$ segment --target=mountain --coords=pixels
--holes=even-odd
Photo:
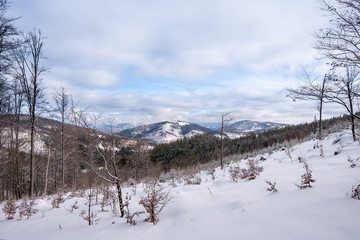
[[[111,125],[101,125],[96,128],[96,130],[109,133],[118,132],[122,131],[123,130],[133,128],[137,126],[131,123],[120,123],[113,126]]]
[[[219,131],[221,128],[221,122],[197,122],[195,123],[199,125],[210,129]]]
[[[267,122],[263,122],[246,120],[242,120],[228,125],[226,130],[232,132],[239,132],[247,134],[250,133],[255,132],[259,132],[277,128],[279,128],[287,126],[287,124],[277,123]]]
[[[175,141],[184,137],[191,137],[197,134],[202,134],[206,133],[213,134],[219,133],[217,131],[210,129],[204,127],[199,125],[183,121],[179,121],[173,122],[166,121],[147,125],[124,130],[117,133],[118,135],[130,138],[139,138],[150,142],[157,143],[168,143],[172,141]]]
[[[221,123],[209,122],[208,123],[204,122],[198,124],[182,121],[170,122],[170,120],[156,123],[127,129],[117,132],[118,135],[130,138],[137,138],[149,141],[155,143],[168,143],[186,137],[191,137],[197,134],[205,134],[203,133],[214,134],[220,137],[219,131],[221,127]],[[258,132],[285,126],[286,124],[252,121],[248,120],[244,120],[227,125],[224,134],[225,138],[235,139],[246,135],[253,132]],[[125,123],[123,126],[126,127]]]
[[[248,134],[254,132],[266,131],[266,130],[287,126],[287,124],[268,122],[264,122],[247,120],[244,120],[233,123],[227,124],[226,123],[225,132],[229,133],[239,133]],[[200,122],[196,124],[198,124],[204,127],[214,130],[220,131],[221,127],[221,123],[219,122]]]

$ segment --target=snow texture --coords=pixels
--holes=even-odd
[[[51,200],[45,199],[36,199],[38,213],[28,220],[7,220],[0,209],[0,239],[4,240],[25,239],[29,240],[50,239],[54,240],[73,239],[85,239],[89,240],[102,239],[110,240],[121,239],[170,239],[174,240],[195,239],[224,239],[228,240],[249,239],[266,239],[319,240],[360,239],[360,201],[346,196],[355,184],[360,184],[360,166],[350,168],[347,158],[357,159],[360,155],[358,142],[353,142],[349,132],[342,132],[328,136],[322,143],[325,157],[320,157],[320,149],[312,147],[318,143],[314,140],[294,146],[288,151],[279,151],[255,157],[265,170],[254,180],[241,180],[236,183],[230,180],[228,171],[230,166],[246,167],[246,160],[226,166],[224,170],[216,168],[214,181],[206,171],[197,174],[201,181],[201,185],[187,185],[180,179],[175,179],[172,183],[166,182],[165,186],[173,186],[170,193],[173,198],[160,214],[160,222],[156,225],[144,222],[146,213],[136,218],[138,224],[134,226],[126,225],[126,220],[112,215],[111,211],[97,213],[98,224],[90,226],[79,216],[81,211],[87,208],[85,198],[67,198],[65,202],[60,204],[60,208],[52,209]],[[298,161],[299,156],[309,164],[315,180],[313,187],[301,190],[294,184],[299,184],[304,173],[303,164]],[[134,187],[124,187],[123,193],[133,194],[130,207],[132,212],[144,210],[138,203],[143,192],[142,185],[138,184],[134,195]],[[268,192],[266,181],[276,182],[277,193]],[[68,211],[77,200],[79,207],[72,214]],[[333,155],[337,149],[342,149],[339,154]],[[341,139],[336,144],[332,144],[336,138]],[[95,211],[101,209],[97,204]]]

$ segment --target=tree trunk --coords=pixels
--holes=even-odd
[[[47,194],[48,180],[48,176],[49,166],[51,155],[51,145],[50,143],[49,148],[48,158],[47,162],[45,176],[45,183],[44,192],[44,196],[48,195]]]
[[[32,118],[31,123],[31,131],[30,136],[31,134],[30,151],[30,182],[29,197],[32,198],[34,193],[34,162],[35,158],[34,155],[34,151],[35,143],[34,145],[35,137],[35,132],[34,121]]]
[[[122,197],[122,192],[121,187],[119,182],[117,181],[116,183],[118,196],[119,204],[120,212],[120,216],[121,218],[124,217],[124,207]]]

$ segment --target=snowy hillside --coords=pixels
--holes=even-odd
[[[257,121],[243,120],[244,121],[240,121],[230,124],[229,123],[228,129],[231,131],[245,133],[249,133],[263,131],[276,128],[281,127],[287,126],[287,124],[276,123],[268,122],[261,122]]]
[[[231,176],[237,168],[248,168],[248,160],[233,158],[234,162],[228,165],[222,170],[217,167],[211,175],[208,170],[186,177],[175,171],[162,186],[171,188],[172,199],[160,214],[160,221],[155,225],[143,221],[148,215],[143,214],[135,218],[137,226],[130,226],[125,220],[113,215],[111,208],[107,206],[104,212],[100,211],[100,204],[93,207],[98,221],[96,225],[88,226],[86,221],[80,216],[81,210],[87,211],[86,198],[70,193],[63,196],[66,202],[60,203],[60,208],[52,208],[52,199],[36,199],[36,207],[39,211],[29,219],[18,220],[7,220],[0,209],[0,240],[19,239],[37,240],[42,239],[62,240],[67,239],[110,239],[170,239],[174,240],[195,239],[217,240],[221,239],[232,240],[245,239],[268,240],[272,239],[311,240],[324,239],[328,240],[351,239],[360,239],[360,201],[349,197],[353,186],[360,184],[360,159],[359,142],[353,142],[350,133],[346,131],[330,135],[320,143],[314,140],[285,149],[254,157],[253,161],[264,169],[254,180],[242,179],[231,180]],[[133,187],[124,187],[123,192],[131,195],[130,208],[131,212],[145,210],[137,203],[144,194],[142,183]],[[301,176],[305,173],[304,164],[298,159],[307,163],[312,171],[312,188],[300,189],[296,184],[301,185]],[[266,191],[270,186],[266,182],[276,183],[277,192]],[[353,160],[357,165],[351,168],[348,159]],[[71,213],[72,206],[77,202],[78,208]],[[320,157],[321,152],[321,143],[324,157]],[[186,184],[191,182],[198,183],[197,185]],[[101,201],[102,195],[96,197]]]
[[[184,137],[191,137],[197,134],[212,133],[216,133],[216,131],[208,129],[199,125],[186,122],[182,121],[170,122],[166,121],[163,122],[136,127],[131,129],[127,129],[118,133],[121,136],[132,138],[138,138],[149,141],[155,143],[168,143],[180,139]]]

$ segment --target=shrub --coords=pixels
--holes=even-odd
[[[303,168],[305,169],[305,173],[301,176],[302,179],[301,184],[294,184],[297,186],[301,189],[309,188],[313,187],[311,185],[312,182],[316,182],[315,181],[312,177],[312,171],[307,163],[304,160],[303,164],[304,164]]]
[[[269,186],[267,189],[267,191],[273,192],[274,193],[278,191],[275,186],[276,186],[276,182],[273,183],[268,180],[266,182]]]
[[[249,159],[247,163],[248,167],[248,169],[243,169],[241,170],[242,176],[243,179],[247,179],[252,180],[256,179],[256,177],[260,175],[260,174],[263,170],[263,167],[261,166],[259,166],[258,161],[257,161],[252,158],[250,159]]]
[[[15,218],[14,217],[16,213],[17,208],[16,204],[14,200],[9,200],[8,202],[7,200],[2,209],[5,215],[7,220],[11,220]]]
[[[360,158],[355,159],[355,160],[350,158],[349,156],[347,160],[349,163],[351,168],[355,168],[357,164],[357,162]]]
[[[144,185],[144,190],[145,194],[141,197],[139,204],[141,204],[149,215],[150,216],[143,221],[154,223],[153,224],[155,225],[159,220],[159,215],[160,213],[167,204],[172,198],[169,196],[170,190],[171,189],[167,189],[163,186],[158,184],[157,180],[152,180],[154,181],[149,182]]]
[[[216,180],[215,168],[211,168],[213,169],[208,170],[207,174],[208,172],[208,176],[209,174],[210,176],[213,182],[214,181]]]
[[[229,176],[232,181],[234,182],[238,182],[239,179],[243,179],[242,178],[241,170],[239,165],[235,166],[231,166],[228,171],[229,172]]]
[[[195,173],[191,173],[191,174],[185,176],[184,178],[185,184],[190,185],[200,185],[202,181],[199,175]]]
[[[60,208],[60,203],[66,202],[65,201],[65,199],[60,195],[62,194],[58,194],[54,196],[52,202],[52,208]]]
[[[38,210],[34,208],[36,205],[35,201],[33,200],[29,201],[26,199],[25,198],[21,204],[20,203],[19,210],[19,220],[20,220],[25,216],[26,216],[28,220],[30,217],[38,212]]]
[[[142,211],[140,211],[132,213],[130,211],[129,206],[131,198],[132,197],[127,194],[129,193],[126,193],[125,201],[124,205],[125,209],[125,215],[127,222],[128,223],[133,226],[137,224],[134,218],[136,216],[138,216],[146,212]]]
[[[82,210],[80,214],[81,214],[82,218],[86,221],[87,221],[89,226],[95,224],[100,220],[95,217],[97,217],[97,213],[96,215],[93,210],[93,206],[94,196],[93,191],[91,188],[90,191],[87,195],[86,197],[88,202],[87,201],[88,208],[87,212],[83,210]]]
[[[352,188],[351,192],[346,194],[348,198],[349,197],[353,198],[359,200],[360,200],[360,184],[356,185],[353,185]]]

